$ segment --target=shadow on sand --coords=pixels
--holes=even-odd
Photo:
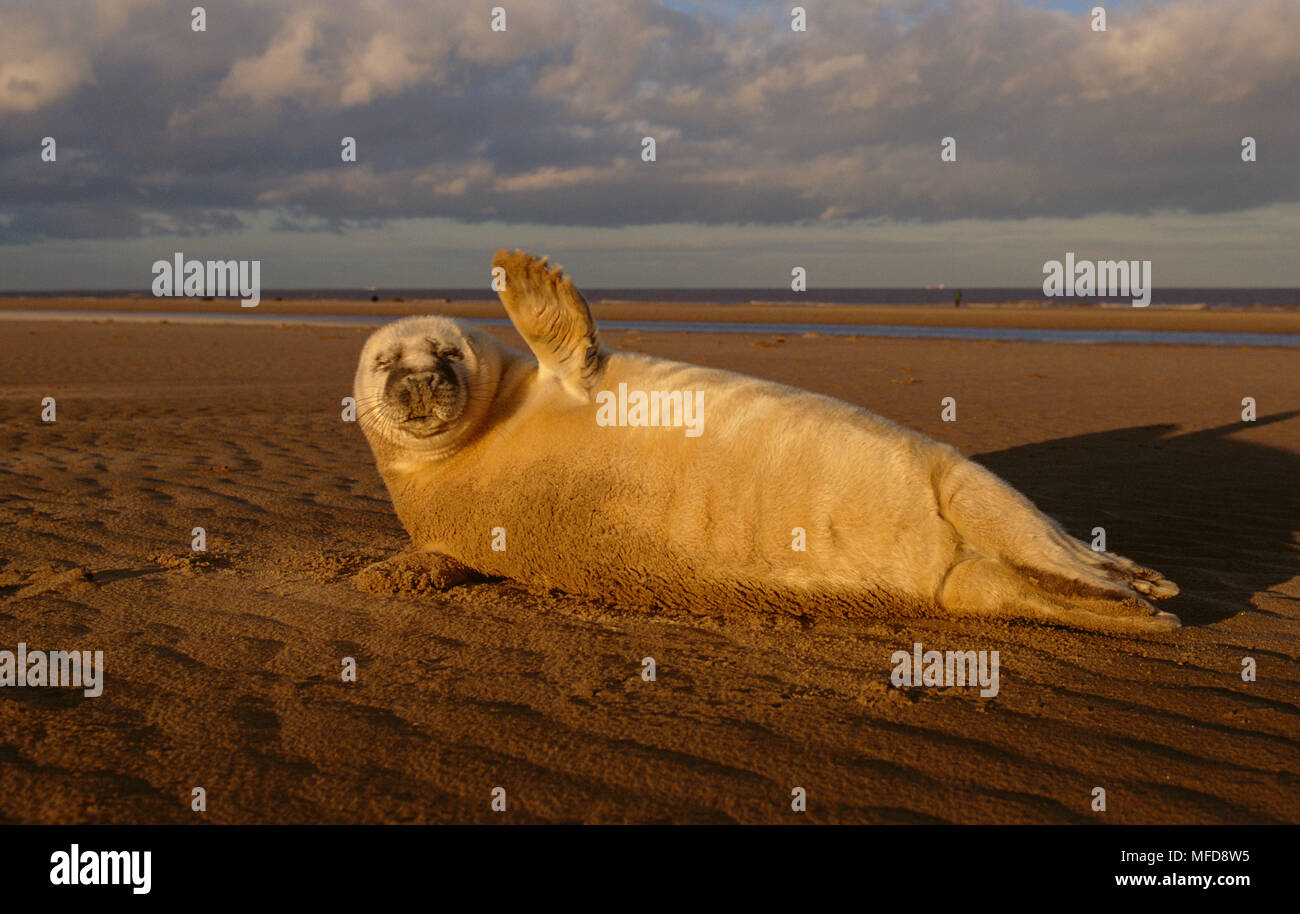
[[[978,455],[973,458],[1017,487],[1077,537],[1091,543],[1095,526],[1104,527],[1107,548],[1160,571],[1180,585],[1182,594],[1160,604],[1190,625],[1213,623],[1250,608],[1252,595],[1278,586],[1300,573],[1300,546],[1296,537],[1300,519],[1300,455],[1243,440],[1240,432],[1300,416],[1300,410],[1260,417],[1255,424],[1239,423],[1177,435],[1169,425],[1153,425],[1080,435]]]

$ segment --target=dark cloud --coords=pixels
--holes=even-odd
[[[207,33],[190,32],[189,1],[12,5],[0,45],[0,241],[230,231],[243,211],[278,208],[281,230],[334,231],[406,216],[612,227],[660,222],[779,223],[848,218],[932,220],[1186,211],[1223,212],[1300,199],[1295,102],[1300,93],[1300,5],[1291,0],[1194,1],[1113,11],[1106,34],[1091,33],[1086,19],[1003,0],[889,5],[855,0],[809,4],[809,32],[790,32],[787,4],[749,7],[721,17],[648,2],[593,4],[551,0],[510,5],[507,33],[489,31],[487,8],[454,3],[209,4]],[[947,135],[957,139],[958,162],[941,164],[938,143]],[[342,136],[357,138],[360,163],[339,162]],[[44,135],[60,143],[57,165],[38,159]],[[1259,162],[1240,162],[1241,137],[1258,139]],[[656,137],[658,162],[640,162],[640,138]]]

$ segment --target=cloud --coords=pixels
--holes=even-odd
[[[260,56],[240,58],[233,62],[229,73],[217,89],[218,95],[237,98],[246,98],[255,104],[265,104],[276,100],[289,99],[318,92],[329,83],[323,67],[307,59],[317,42],[317,30],[314,14],[310,10],[295,13],[285,22],[264,52]]]
[[[546,0],[508,7],[507,32],[490,31],[488,6],[394,0],[296,5],[239,0],[208,8],[208,33],[191,33],[188,4],[139,2],[24,5],[0,37],[0,241],[147,234],[164,213],[175,224],[225,230],[211,214],[277,208],[285,227],[424,217],[612,227],[667,222],[794,224],[853,219],[940,220],[1086,216],[1099,213],[1230,212],[1300,200],[1295,102],[1300,92],[1300,5],[1291,0],[1191,1],[1112,9],[1105,34],[1091,32],[1088,18],[1005,0],[890,3],[838,0],[809,5],[807,33],[790,31],[788,4],[688,8],[642,0],[610,5]],[[342,164],[338,144],[345,135],[358,139],[359,163]],[[40,138],[59,139],[59,163],[39,161]],[[1259,162],[1240,162],[1243,136],[1257,138]],[[656,137],[658,162],[641,162],[641,137]],[[956,138],[958,162],[940,162],[940,139]]]

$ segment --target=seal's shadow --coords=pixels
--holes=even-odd
[[[1300,518],[1300,455],[1243,440],[1244,422],[1179,435],[1171,425],[1153,425],[1080,435],[978,455],[973,458],[1007,480],[1084,542],[1092,543],[1094,527],[1104,527],[1107,548],[1157,569],[1180,585],[1181,595],[1160,603],[1188,624],[1207,624],[1251,608],[1251,596],[1293,579],[1300,570],[1296,533]],[[1300,415],[1300,410],[1260,417],[1254,426],[1283,421]]]

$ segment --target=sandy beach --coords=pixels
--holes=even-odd
[[[452,822],[961,823],[1271,823],[1300,821],[1300,364],[1295,349],[916,340],[664,332],[606,333],[610,345],[757,375],[841,398],[953,444],[1005,478],[1082,539],[1103,525],[1110,548],[1159,569],[1183,588],[1165,607],[1185,622],[1170,635],[1109,636],[1027,623],[886,617],[855,620],[697,615],[597,604],[492,581],[437,594],[361,594],[350,579],[361,566],[399,551],[406,542],[359,428],[340,420],[365,328],[4,322],[0,392],[0,646],[105,651],[105,693],[96,699],[66,689],[0,688],[0,821],[12,823],[445,823]],[[1300,332],[1300,313],[820,308],[816,322],[1063,326]],[[931,648],[999,650],[1002,688],[993,700],[966,689],[894,689],[889,655],[916,642]],[[756,306],[694,311],[696,319],[806,321],[807,309]],[[500,305],[390,303],[421,312],[500,317]],[[596,318],[668,313],[650,306],[595,305]],[[264,303],[261,312],[332,313],[316,301]],[[6,300],[4,308],[90,307],[84,301]],[[959,401],[958,422],[940,421],[941,398]],[[807,789],[807,813],[790,812],[792,787]],[[341,657],[357,660],[358,682],[340,681]],[[490,791],[505,787],[510,809],[492,813]],[[41,422],[41,398],[57,399],[57,422]],[[206,528],[208,552],[190,551],[192,528]],[[1242,422],[1242,397],[1256,398],[1258,421]],[[657,658],[657,682],[640,679],[644,656]],[[206,789],[207,812],[190,811],[192,788]],[[1258,681],[1242,681],[1243,657],[1257,661]],[[1108,792],[1104,814],[1089,807],[1096,786]],[[102,304],[109,309],[147,310],[148,300]]]

